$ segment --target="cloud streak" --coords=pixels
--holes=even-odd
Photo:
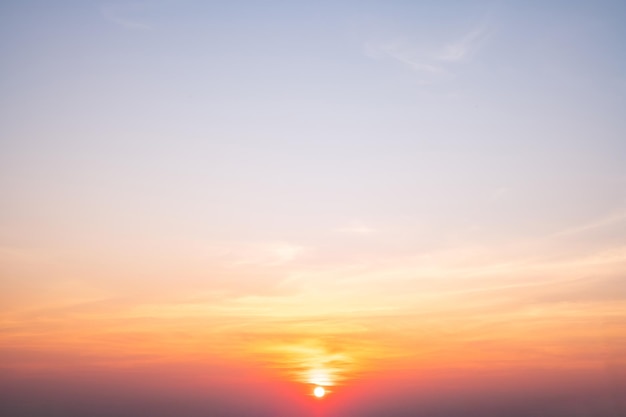
[[[468,61],[478,52],[490,35],[487,25],[483,23],[475,27],[456,40],[428,47],[418,45],[406,37],[397,37],[391,40],[383,41],[369,41],[364,44],[364,54],[373,59],[381,59],[388,58],[406,66],[418,73],[431,79],[438,78],[449,78],[454,77],[453,64],[457,65]]]
[[[460,39],[444,46],[439,54],[436,58],[437,60],[447,62],[459,62],[468,59],[472,54],[476,53],[487,37],[486,25],[480,25],[467,33]]]
[[[100,10],[103,17],[108,21],[130,30],[148,30],[152,29],[152,26],[139,18],[128,16],[143,11],[143,7],[137,4],[123,5],[106,4],[101,7]]]
[[[348,226],[337,229],[337,232],[349,234],[360,235],[370,235],[376,232],[377,230],[359,221],[352,221]]]

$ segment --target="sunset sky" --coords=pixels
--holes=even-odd
[[[620,417],[626,413],[626,3],[622,1],[322,1],[178,1],[4,0],[0,10],[0,414],[15,417],[386,417]],[[326,390],[323,399],[312,394],[319,385]]]

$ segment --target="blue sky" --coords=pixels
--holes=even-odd
[[[600,214],[621,202],[607,201],[593,209],[604,186],[609,194],[623,185],[624,52],[620,44],[624,30],[617,20],[624,8],[618,3],[552,3],[539,9],[525,2],[470,2],[431,4],[404,2],[229,3],[195,2],[56,2],[5,3],[3,47],[6,64],[3,71],[5,148],[21,168],[29,165],[19,158],[50,157],[47,162],[31,162],[42,170],[59,162],[68,175],[78,170],[81,157],[120,165],[129,172],[113,174],[104,181],[112,188],[126,179],[142,181],[143,174],[164,183],[178,174],[177,188],[202,186],[203,181],[216,181],[224,192],[268,185],[268,200],[277,200],[281,192],[299,192],[308,187],[319,205],[325,197],[335,200],[355,185],[354,216],[367,205],[377,206],[388,189],[400,205],[411,205],[392,186],[419,194],[433,191],[420,186],[419,178],[426,178],[435,188],[457,191],[449,182],[475,187],[474,193],[519,188],[530,203],[550,205],[551,191],[565,193],[563,210],[571,213],[573,222]],[[279,178],[285,170],[293,173],[293,184],[281,187]],[[574,213],[579,205],[589,206],[586,212]],[[99,174],[95,166],[82,174]]]
[[[8,202],[2,221],[6,245],[117,245],[119,240],[267,242],[296,242],[300,245],[339,245],[344,250],[370,245],[370,250],[420,250],[476,243],[490,245],[556,234],[621,216],[624,211],[626,71],[622,2],[550,2],[541,6],[526,2],[197,2],[7,2],[3,5],[2,68],[3,190]],[[361,237],[376,230],[381,235],[365,244]],[[343,236],[337,244],[337,230],[356,230]]]

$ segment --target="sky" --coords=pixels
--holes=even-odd
[[[140,1],[0,1],[0,407],[13,417],[249,416],[358,417],[408,416],[617,417],[626,414],[626,30],[624,1],[247,1],[153,0]],[[315,386],[326,389],[323,399],[313,396]]]

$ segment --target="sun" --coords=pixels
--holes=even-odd
[[[313,392],[314,394],[317,398],[323,398],[326,392],[324,388],[320,386],[317,386],[314,390]]]

